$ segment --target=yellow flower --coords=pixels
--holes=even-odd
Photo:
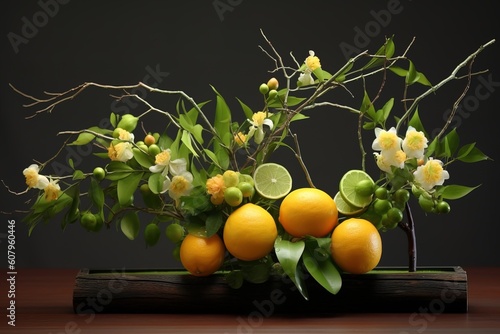
[[[211,199],[212,203],[217,205],[222,203],[224,199],[224,192],[226,188],[224,182],[223,175],[219,174],[218,174],[208,179],[206,183],[207,193],[211,195]]]
[[[443,165],[442,161],[435,159],[430,158],[427,163],[421,166],[417,167],[417,169],[414,173],[415,181],[423,188],[428,191],[432,189],[437,185],[442,185],[446,179],[449,179],[449,175],[448,171],[444,170],[442,166]]]
[[[52,180],[52,178],[44,189],[45,197],[46,200],[50,201],[57,200],[57,199],[59,196],[61,189],[60,191],[60,187],[57,182],[59,181],[55,180]]]
[[[255,134],[254,140],[256,144],[260,144],[264,138],[264,125],[265,125],[272,129],[274,125],[272,120],[266,117],[268,113],[262,112],[264,111],[260,111],[253,114],[252,119],[253,120],[249,120],[251,126],[248,134],[248,138],[252,138]]]
[[[119,128],[118,131],[118,137],[120,140],[129,141],[133,141],[134,139],[134,135],[131,133],[123,129]]]
[[[404,139],[402,143],[402,147],[405,152],[409,158],[413,158],[422,159],[424,155],[424,151],[428,146],[428,140],[422,131],[417,131],[413,126],[409,126]]]
[[[188,195],[192,188],[192,184],[193,178],[192,174],[186,171],[179,175],[174,176],[171,181],[168,190],[169,196],[173,199],[178,199],[182,196]]]
[[[319,58],[316,56],[315,55],[314,51],[310,50],[309,52],[309,56],[306,58],[305,63],[308,68],[312,71],[316,70],[317,68],[321,68],[321,66]]]
[[[388,131],[380,128],[375,128],[375,135],[376,137],[372,144],[372,149],[376,151],[396,151],[401,149],[401,143],[402,139],[398,137],[396,131],[395,127],[391,127]]]
[[[167,149],[155,155],[155,165],[150,167],[149,170],[154,173],[162,173],[163,176],[166,176],[168,172],[168,167],[170,163],[171,157],[171,149]]]
[[[247,135],[241,132],[238,132],[238,133],[234,135],[234,142],[239,146],[244,146],[247,140]]]
[[[111,144],[108,148],[108,157],[113,161],[118,161],[125,162],[129,160],[133,157],[132,145],[128,142],[122,142],[115,144],[111,143]]]
[[[27,184],[29,188],[44,189],[49,183],[49,181],[46,176],[40,175],[39,172],[39,166],[35,164],[31,164],[28,168],[23,169],[23,173],[26,179],[26,184]]]

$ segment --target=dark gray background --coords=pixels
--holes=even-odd
[[[1,47],[0,118],[1,153],[0,176],[14,190],[24,190],[22,170],[34,160],[45,161],[53,155],[64,139],[55,135],[62,130],[76,130],[93,125],[110,114],[112,101],[106,92],[90,89],[75,101],[30,120],[24,118],[32,113],[21,106],[26,101],[9,88],[8,82],[30,94],[39,96],[44,91],[62,91],[86,81],[114,84],[133,84],[144,79],[150,67],[167,73],[158,87],[184,90],[199,102],[214,98],[209,85],[214,85],[226,98],[233,109],[239,111],[235,96],[250,105],[259,106],[258,85],[269,78],[273,63],[257,47],[265,44],[259,32],[261,27],[284,57],[291,51],[299,60],[305,57],[309,48],[315,50],[325,68],[333,71],[346,61],[340,45],[348,45],[374,51],[383,43],[385,36],[395,35],[397,52],[401,53],[414,36],[416,41],[409,55],[419,69],[434,83],[447,76],[456,65],[482,44],[499,37],[498,15],[493,1],[363,1],[281,1],[219,0],[229,6],[225,12],[219,14],[214,7],[215,1],[70,1],[51,8],[52,16],[41,14],[43,1],[3,1],[1,13]],[[444,216],[425,215],[415,208],[420,265],[500,265],[498,238],[500,231],[497,202],[499,185],[494,160],[471,165],[455,164],[450,168],[451,183],[482,186],[464,199],[452,202],[452,213]],[[16,220],[16,267],[160,268],[181,266],[170,255],[172,247],[164,237],[154,248],[146,248],[142,240],[131,242],[114,228],[96,234],[84,232],[78,224],[71,225],[63,233],[57,220],[38,227],[29,238],[20,213],[2,216],[1,253],[6,253],[6,226],[9,219]],[[301,140],[304,158],[317,186],[334,195],[338,188],[338,180],[346,170],[359,167],[359,156],[355,140],[355,119],[345,111],[323,108],[309,114],[313,117],[296,128]],[[498,127],[493,120],[499,105],[499,47],[498,42],[477,58],[474,68],[491,70],[473,80],[464,111],[454,120],[464,143],[476,141],[479,147],[493,159],[498,160]],[[455,84],[427,100],[420,108],[429,130],[443,122],[443,113],[451,107],[462,86]],[[383,233],[384,249],[381,265],[406,265],[406,238],[399,229]],[[26,21],[33,22],[34,16],[40,26],[15,51],[8,37],[10,32],[21,36]],[[22,207],[27,197],[17,197],[0,188],[1,211],[9,212]],[[294,176],[295,188],[306,184],[294,160],[285,154],[276,157],[287,162]],[[380,24],[374,17],[396,3],[398,10]],[[360,45],[356,30],[374,29],[366,45]],[[164,110],[173,110],[174,103],[155,99]],[[87,161],[78,167],[90,169],[96,161]],[[160,131],[160,124],[154,122],[149,130]],[[75,159],[88,156],[88,152],[80,152]],[[338,101],[349,103],[345,96]],[[139,107],[128,111],[139,113]],[[6,257],[0,263],[6,267]]]

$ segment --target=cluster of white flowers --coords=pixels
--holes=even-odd
[[[377,165],[381,170],[387,173],[392,173],[392,166],[403,169],[408,159],[417,159],[418,165],[417,169],[413,173],[415,182],[424,189],[428,191],[432,190],[437,185],[442,185],[445,180],[449,178],[449,173],[443,167],[442,161],[436,159],[430,158],[425,161],[425,150],[428,146],[428,140],[422,131],[418,131],[413,127],[409,125],[404,139],[399,138],[396,130],[393,126],[388,131],[377,127],[375,130],[375,139],[372,145],[372,149],[379,152],[374,153]]]
[[[26,179],[26,183],[29,188],[33,188],[43,190],[45,195],[45,199],[48,201],[56,200],[59,196],[61,190],[57,180],[51,178],[44,175],[39,174],[40,168],[37,164],[33,164],[24,169],[23,173]]]

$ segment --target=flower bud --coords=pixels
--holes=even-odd
[[[134,116],[130,114],[124,114],[117,125],[117,128],[121,128],[129,132],[131,132],[136,128],[139,118]]]
[[[277,79],[273,77],[274,78],[269,79],[269,81],[267,83],[268,88],[271,90],[277,90],[279,86],[279,83]]]

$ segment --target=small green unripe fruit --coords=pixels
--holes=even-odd
[[[268,93],[269,91],[269,87],[266,83],[262,83],[259,88],[260,93],[264,95]]]
[[[365,197],[371,196],[373,194],[374,190],[374,186],[375,186],[373,182],[369,180],[361,180],[356,184],[355,188],[355,192],[359,195]]]
[[[224,192],[224,199],[227,204],[233,207],[235,207],[241,204],[243,200],[243,194],[241,190],[235,186],[231,187],[228,187]]]
[[[387,199],[388,197],[388,190],[386,188],[382,187],[378,187],[375,191],[374,194],[376,198],[381,199]]]
[[[278,92],[277,91],[273,89],[274,90],[270,90],[269,93],[269,100],[273,100],[277,98],[278,94]]]
[[[243,195],[243,197],[249,198],[249,197],[253,196],[253,195],[255,191],[254,185],[248,182],[239,182],[237,186],[241,191]]]
[[[382,215],[388,212],[389,209],[391,209],[392,205],[390,201],[385,199],[377,199],[374,203],[374,210],[377,214]]]
[[[450,204],[445,201],[441,201],[437,203],[436,208],[437,212],[443,214],[449,213],[451,210]]]
[[[431,199],[426,198],[426,196],[422,195],[419,196],[418,202],[423,211],[428,212],[433,212],[435,209],[435,204],[433,200]]]
[[[402,221],[403,219],[403,215],[402,211],[399,208],[393,207],[387,211],[387,216],[391,222],[392,221],[394,223],[398,223]]]
[[[103,180],[106,174],[105,170],[101,167],[95,167],[93,171],[93,176],[99,181]]]
[[[144,233],[145,243],[146,241],[147,246],[154,246],[158,241],[160,237],[161,233],[161,232],[157,224],[153,223],[149,223],[146,227]]]
[[[184,229],[180,224],[176,223],[171,223],[173,224],[168,225],[165,232],[168,239],[172,241],[173,243],[177,243],[181,241],[183,238],[185,233]]]
[[[393,198],[397,203],[401,204],[405,204],[410,198],[410,194],[408,190],[400,188],[401,189],[396,190],[396,191],[393,196]]]
[[[117,128],[121,128],[129,132],[131,132],[136,128],[139,118],[134,116],[130,114],[126,114],[121,117],[121,118],[118,124],[117,123]]]
[[[155,144],[153,144],[148,147],[148,153],[152,156],[154,157],[161,152],[161,150],[159,146]]]
[[[239,173],[231,170],[227,170],[223,173],[223,177],[224,185],[227,187],[231,187],[236,186],[239,182]]]
[[[248,174],[239,173],[239,182],[247,182],[254,186],[254,181],[252,176]]]
[[[277,79],[273,77],[274,78],[269,79],[267,83],[268,88],[271,90],[277,90],[279,86],[279,83]]]
[[[80,222],[81,226],[85,228],[88,231],[92,231],[96,228],[97,222],[97,220],[94,214],[90,212],[84,212],[80,218]]]

